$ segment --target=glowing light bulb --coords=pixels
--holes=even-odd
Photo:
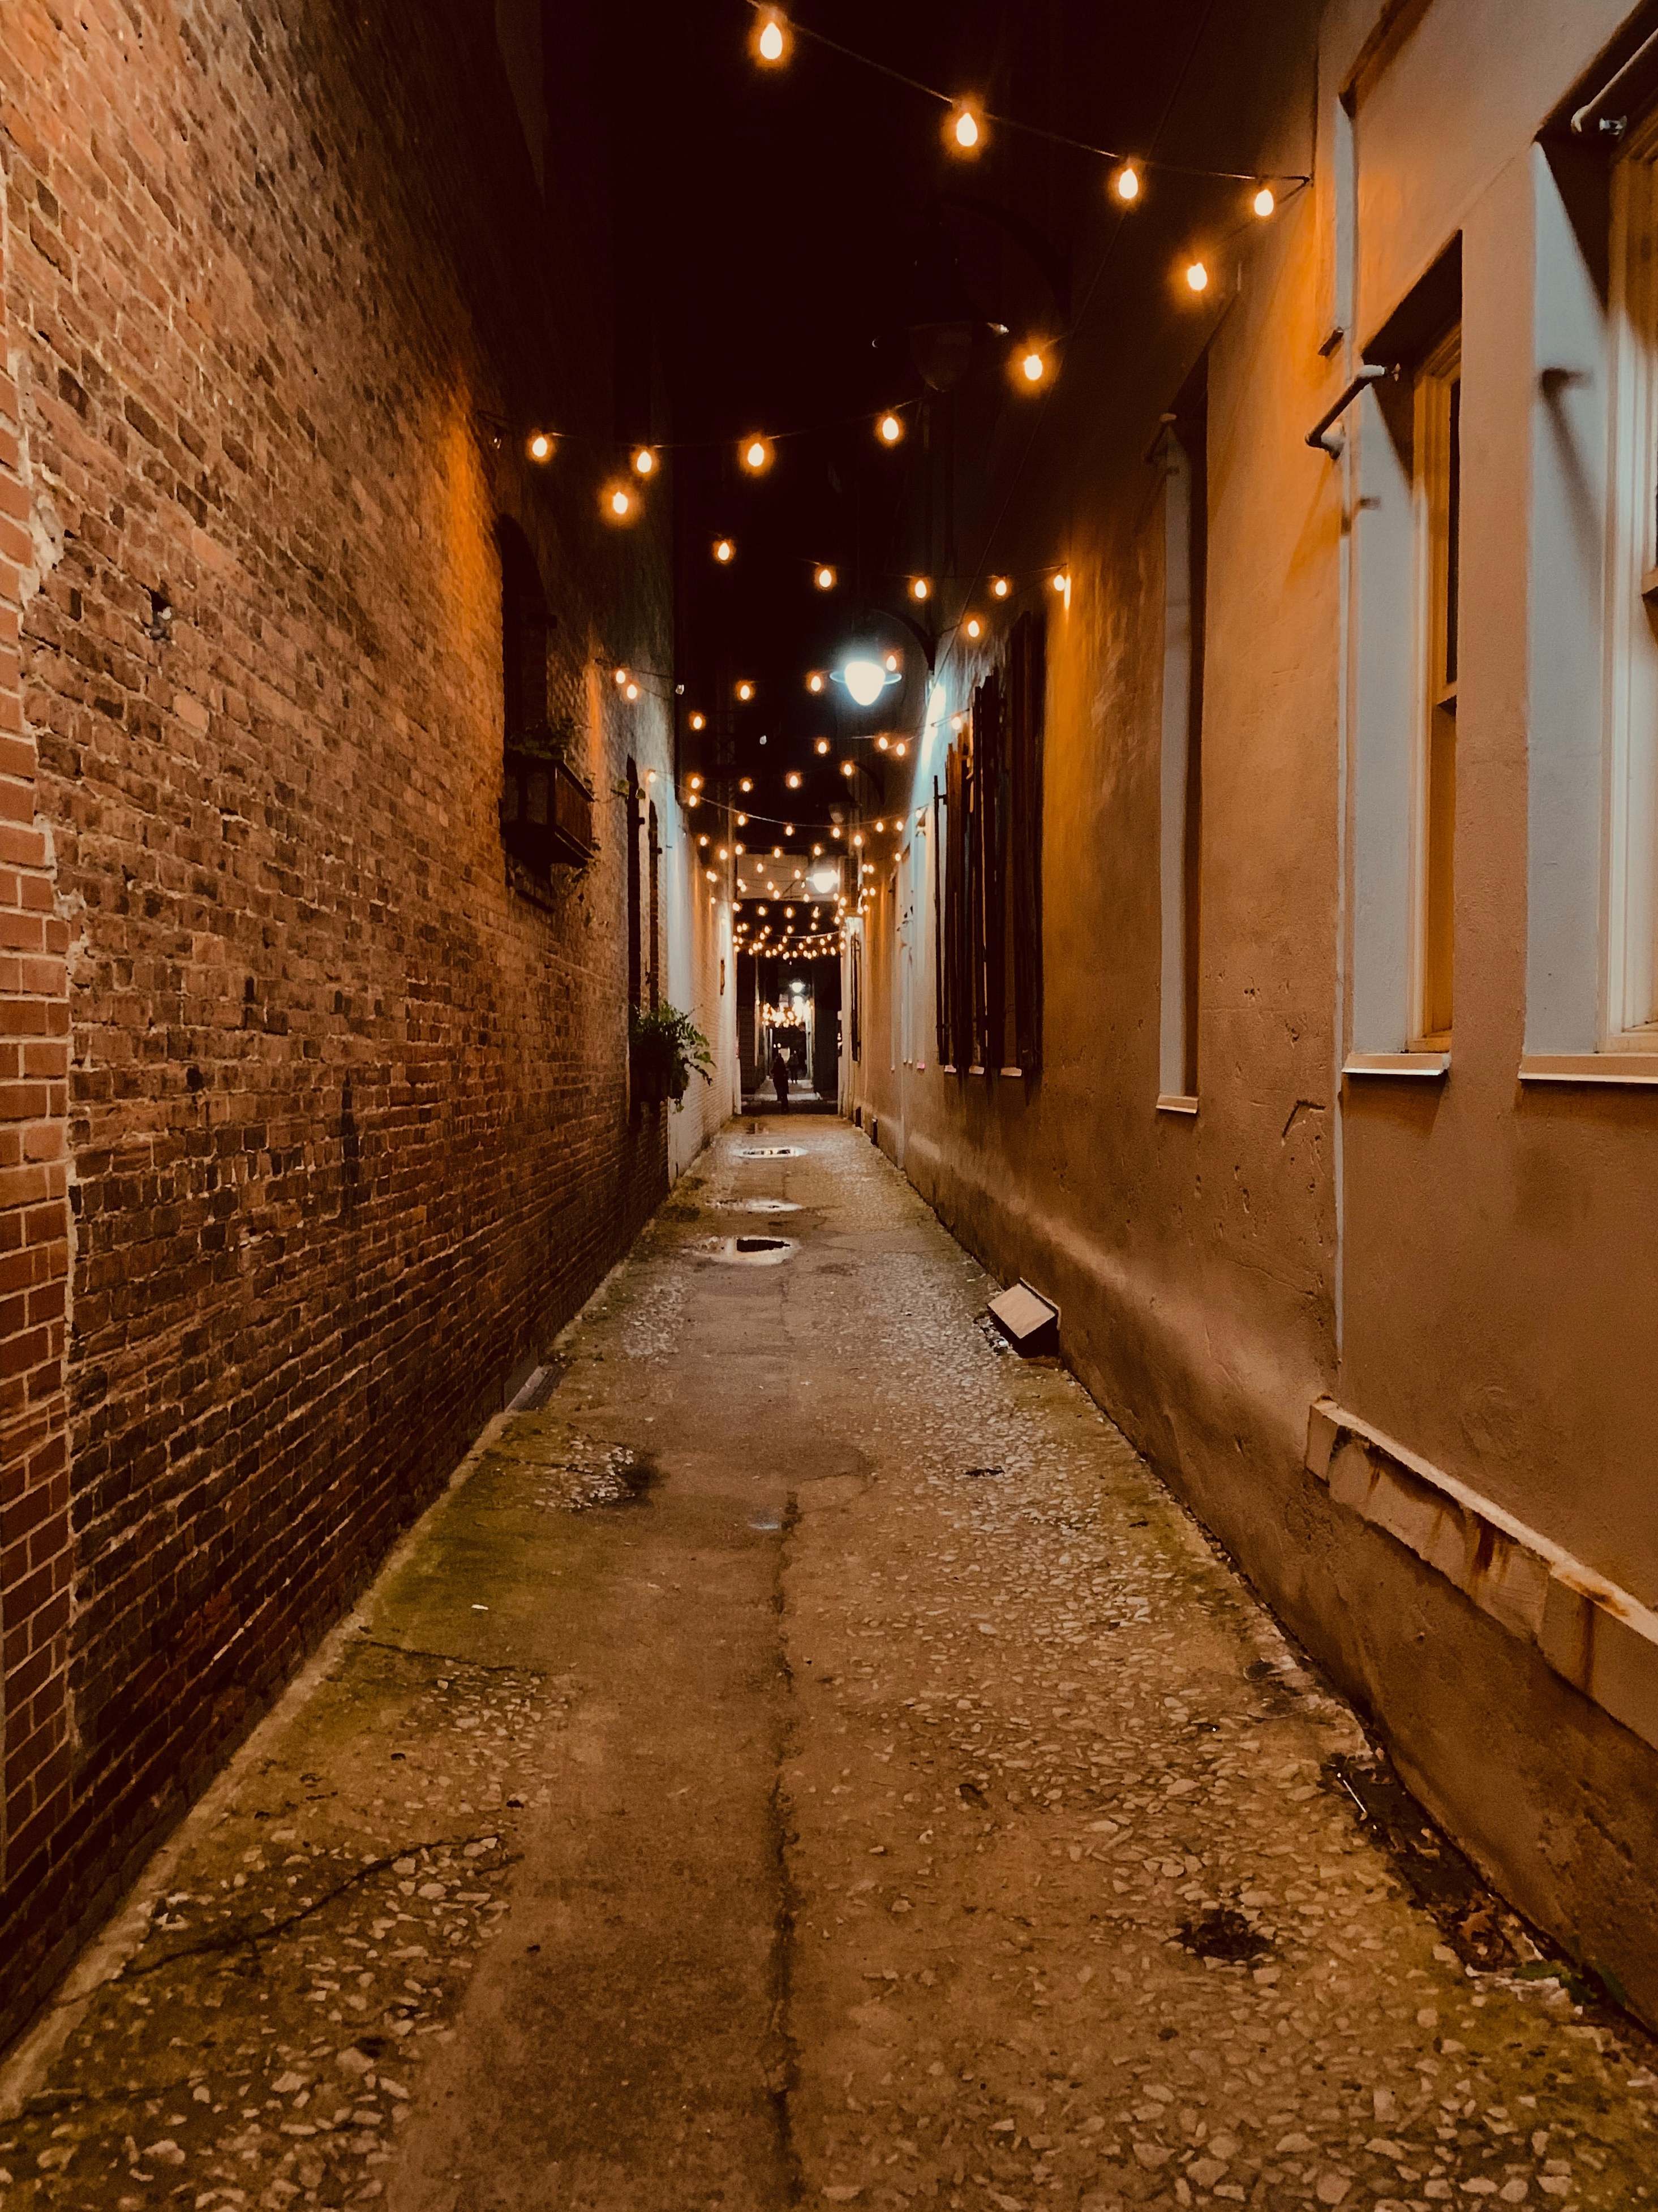
[[[1112,190],[1120,202],[1131,205],[1139,199],[1142,190],[1142,179],[1137,168],[1131,162],[1125,162],[1115,173],[1112,181]]]
[[[615,485],[607,489],[603,496],[603,508],[609,519],[615,522],[623,523],[632,520],[637,513],[637,502],[632,492],[625,486]]]
[[[735,690],[735,696],[739,701],[746,703],[752,701],[755,695],[755,687],[752,681],[745,679],[737,684]]]
[[[837,572],[832,565],[824,564],[818,567],[814,573],[814,581],[816,588],[824,592],[834,589],[838,581]]]
[[[777,66],[784,61],[788,54],[789,41],[783,18],[777,9],[767,9],[762,14],[753,43],[753,49],[758,59],[767,66]]]
[[[735,817],[735,823],[738,827],[747,827],[749,818],[746,813],[739,811]]]
[[[697,841],[699,848],[706,848],[710,842],[710,838],[706,833],[702,833],[698,836]]]
[[[947,143],[954,152],[968,155],[977,155],[984,143],[985,131],[980,116],[970,102],[962,101],[953,109],[946,126]]]
[[[964,623],[963,627],[966,635],[970,640],[977,641],[983,635],[984,626],[981,618],[976,616],[969,616]]]
[[[864,839],[862,833],[855,833],[851,841],[855,848],[862,849],[864,843]]]
[[[692,774],[688,779],[690,788],[695,792],[700,792],[704,787],[705,778],[700,774]]]
[[[1011,588],[1010,580],[1004,576],[997,576],[991,580],[990,589],[993,596],[998,599],[1005,599],[1009,594]]]
[[[850,759],[840,763],[840,772],[844,777],[849,778],[855,774],[855,763]]]
[[[1269,218],[1276,210],[1276,196],[1269,185],[1263,184],[1254,194],[1251,203],[1253,214],[1264,220]]]
[[[711,883],[717,882],[717,875],[716,871],[710,868],[704,871],[706,880]]]
[[[531,434],[527,442],[527,451],[530,459],[539,464],[544,464],[552,458],[555,450],[555,441],[552,434],[543,430],[537,430]]]
[[[874,826],[878,833],[884,834],[887,826],[884,819],[877,819]]]
[[[889,652],[885,658],[884,665],[887,672],[895,673],[900,666],[898,653]]]
[[[630,672],[626,666],[619,665],[613,672],[613,680],[618,689],[625,689],[630,680]]]
[[[907,741],[899,740],[895,743],[893,749],[896,757],[901,759],[907,756]]]
[[[625,687],[624,696],[630,703],[637,702],[640,695],[640,688],[637,682],[630,681]]]
[[[631,465],[636,474],[642,478],[647,478],[654,474],[658,465],[658,457],[653,449],[647,446],[642,446],[635,450],[631,457]]]
[[[814,672],[807,678],[807,687],[808,691],[815,695],[821,694],[825,688],[825,678],[820,672]]]
[[[792,837],[795,833],[795,825],[791,823],[785,823],[783,826],[785,836]]]
[[[885,752],[889,749],[889,739],[884,732],[878,735],[875,740],[877,750]]]
[[[814,750],[819,757],[826,756],[830,750],[830,743],[826,738],[820,737],[814,742]]]
[[[797,790],[802,787],[802,778],[799,771],[790,771],[785,777],[786,787],[791,790]]]
[[[1055,573],[1051,580],[1051,587],[1058,593],[1069,597],[1070,586],[1070,579],[1068,570],[1062,569]]]
[[[706,727],[706,716],[699,712],[693,712],[689,718],[689,726],[692,732],[701,732]]]
[[[717,848],[717,856],[720,860],[724,861],[729,857],[728,848],[722,845]]]
[[[763,473],[769,468],[774,457],[774,447],[769,439],[760,435],[753,435],[741,441],[739,448],[740,464],[747,474],[755,475]]]
[[[930,580],[923,575],[911,579],[910,588],[911,596],[917,602],[923,602],[930,598],[931,590]]]
[[[715,541],[712,548],[713,556],[716,562],[722,565],[729,565],[735,558],[736,550],[734,542],[728,538],[722,538]]]
[[[1037,347],[1030,346],[1021,355],[1018,365],[1020,375],[1027,385],[1035,386],[1040,384],[1047,374],[1047,362],[1045,355]]]
[[[905,426],[901,418],[896,414],[889,411],[880,417],[876,426],[877,436],[883,444],[891,447],[901,441],[905,433]]]
[[[1201,294],[1207,289],[1210,282],[1210,274],[1204,263],[1200,259],[1195,259],[1187,264],[1185,272],[1185,282],[1193,294]]]
[[[751,793],[753,787],[753,780],[747,777],[742,777],[739,782],[739,789],[746,794]]]

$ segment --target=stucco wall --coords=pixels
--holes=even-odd
[[[1536,716],[1564,713],[1553,668],[1598,658],[1599,571],[1561,586],[1572,523],[1545,468],[1559,214],[1539,135],[1625,22],[1615,0],[1417,0],[1417,4],[1234,10],[1204,44],[1176,112],[1180,143],[1314,177],[1267,226],[1210,249],[1218,280],[1195,309],[1169,274],[1203,225],[1155,198],[1114,252],[1099,311],[1068,342],[1062,380],[985,568],[1068,564],[1072,590],[1048,605],[1044,1065],[1039,1079],[944,1073],[934,1064],[929,984],[910,1066],[867,1049],[853,1095],[921,1190],[1002,1274],[1025,1274],[1062,1304],[1067,1356],[1383,1728],[1420,1790],[1528,1909],[1658,2011],[1658,1927],[1639,1868],[1651,1860],[1657,1673],[1641,1644],[1625,1698],[1589,1657],[1522,1622],[1493,1628],[1479,1530],[1521,1529],[1545,1581],[1638,1642],[1658,1588],[1649,1413],[1658,1256],[1647,1230],[1658,1200],[1657,1090],[1525,1083]],[[1368,916],[1355,908],[1355,853],[1375,826],[1355,801],[1356,774],[1391,742],[1355,680],[1380,616],[1366,552],[1383,431],[1374,403],[1354,411],[1338,463],[1304,442],[1375,334],[1460,234],[1462,252],[1464,381],[1454,1049],[1442,1080],[1344,1074]],[[1157,424],[1208,345],[1209,589],[1203,732],[1198,1112],[1158,1111],[1160,739],[1164,555]],[[1470,1495],[1471,1566],[1411,1546],[1308,1462],[1309,1410],[1320,1398],[1371,1425],[1383,1462]],[[977,672],[959,650],[947,653],[916,763],[911,821]],[[880,886],[867,921],[870,1038],[891,1018],[893,924]],[[1598,696],[1550,744],[1599,773]],[[1348,120],[1357,156],[1350,200],[1338,176]],[[1603,370],[1578,362],[1575,394]]]

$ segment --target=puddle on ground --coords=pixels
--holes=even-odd
[[[769,1214],[789,1213],[802,1210],[798,1204],[774,1198],[758,1197],[745,1200],[727,1201],[722,1210],[733,1210],[755,1213]]]
[[[740,1148],[739,1157],[745,1158],[768,1158],[804,1157],[805,1147],[783,1145],[765,1146],[747,1146]]]
[[[790,1239],[756,1236],[737,1236],[705,1241],[702,1248],[706,1256],[723,1264],[757,1266],[776,1266],[792,1255],[796,1248]]]

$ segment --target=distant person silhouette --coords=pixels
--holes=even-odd
[[[778,1110],[784,1112],[789,1111],[789,1063],[781,1045],[775,1046],[770,1066],[770,1073],[776,1091]]]

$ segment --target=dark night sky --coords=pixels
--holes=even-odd
[[[753,12],[737,0],[692,7],[645,0],[627,19],[629,225],[676,441],[717,441],[670,454],[680,527],[680,669],[744,769],[813,769],[810,736],[835,726],[804,691],[801,677],[846,641],[861,603],[903,604],[905,574],[916,566],[972,573],[983,545],[988,458],[1030,418],[1006,375],[1008,342],[990,344],[931,422],[932,466],[915,431],[896,452],[881,452],[872,434],[875,411],[922,393],[909,329],[961,307],[1012,331],[1059,337],[1100,258],[1113,222],[1100,162],[1004,129],[971,164],[944,152],[943,107],[802,38],[783,70],[759,69],[747,52]],[[1211,0],[960,0],[948,7],[930,0],[816,0],[790,15],[905,73],[1095,143],[1143,150],[1156,130]],[[735,466],[735,438],[746,431],[807,428],[779,441],[773,471],[753,483]],[[838,564],[844,588],[829,600],[811,590],[812,562]],[[735,567],[716,570],[708,548],[719,531],[739,541]],[[762,687],[753,708],[733,709],[729,685],[742,672]],[[996,210],[1036,234],[1029,251]]]

